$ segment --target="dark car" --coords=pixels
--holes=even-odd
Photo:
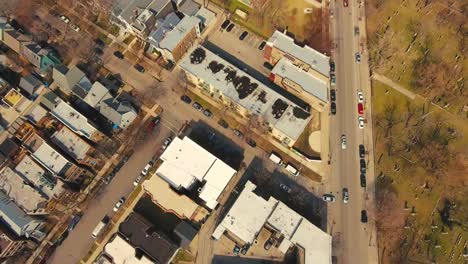
[[[228,19],[224,21],[221,26],[222,29],[226,29],[226,28],[230,23],[230,19],[229,21]]]
[[[246,256],[246,254],[248,251],[250,247],[250,244],[246,244],[242,247],[241,252],[244,256],[245,254]]]
[[[190,97],[186,95],[182,95],[180,99],[184,102],[188,104],[190,104],[192,101]]]
[[[268,62],[264,62],[263,65],[266,69],[271,70],[273,69],[273,66]]]
[[[272,238],[269,239],[265,242],[264,247],[265,250],[269,250],[273,244],[273,242],[274,242]]]
[[[335,72],[335,63],[334,62],[330,62],[330,72]]]
[[[104,47],[105,45],[105,44],[101,39],[97,38],[96,40],[95,38],[95,44],[100,47]]]
[[[256,147],[256,142],[250,138],[247,138],[246,141],[247,144],[252,147]]]
[[[336,91],[335,89],[331,89],[330,92],[330,98],[332,102],[335,101],[336,101]]]
[[[360,169],[361,173],[365,173],[366,171],[366,163],[364,159],[360,159]]]
[[[360,158],[364,158],[365,156],[365,148],[363,144],[360,144],[359,147],[359,154]]]
[[[336,81],[336,76],[333,74],[330,75],[330,80],[332,85],[335,85]]]
[[[221,119],[218,121],[218,124],[224,128],[226,128],[226,130],[229,126],[227,122],[225,120]]]
[[[78,223],[80,221],[81,217],[81,215],[74,215],[70,221],[68,225],[68,231],[72,231]]]
[[[103,55],[103,50],[101,48],[97,47],[94,48],[94,53],[99,56]]]
[[[363,223],[367,223],[368,219],[366,210],[362,210],[361,213],[361,222]]]
[[[354,33],[355,35],[359,35],[360,32],[359,27],[355,27],[354,29]]]
[[[361,187],[365,188],[366,186],[366,178],[365,174],[360,174],[360,183]]]
[[[205,109],[203,112],[203,114],[209,118],[212,118],[213,116],[212,112],[208,109]]]
[[[248,35],[248,32],[246,31],[244,31],[239,37],[240,40],[244,40]]]
[[[238,255],[241,249],[238,245],[235,245],[234,250],[233,248],[233,253],[234,255]]]
[[[119,51],[115,51],[113,54],[114,56],[120,59],[124,59],[124,57],[123,53]]]
[[[145,71],[144,67],[142,65],[138,64],[134,65],[134,68],[138,71],[142,73],[146,72]]]
[[[200,112],[203,111],[203,108],[199,103],[195,102],[195,104],[194,102],[192,106],[193,106],[196,110]]]
[[[228,32],[231,32],[235,25],[232,23],[227,27],[226,31]]]
[[[337,103],[333,102],[331,104],[331,114],[334,115],[336,114],[336,104]]]
[[[263,50],[266,44],[266,41],[262,41],[258,48],[259,50]]]
[[[355,55],[355,59],[357,63],[360,63],[361,61],[361,57],[360,53],[356,53]]]
[[[150,133],[154,130],[154,128],[158,125],[160,121],[160,117],[159,116],[154,118],[149,122],[149,123],[146,129],[147,132]]]
[[[344,7],[348,7],[349,3],[348,5],[348,0],[343,0],[343,3]]]

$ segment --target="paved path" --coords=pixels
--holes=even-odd
[[[375,80],[379,81],[389,86],[406,96],[412,100],[413,100],[416,98],[416,94],[400,85],[388,78],[384,76],[377,73],[373,73],[371,77]]]

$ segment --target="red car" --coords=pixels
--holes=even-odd
[[[343,0],[343,3],[344,7],[348,7],[348,0]]]
[[[358,103],[358,111],[359,115],[363,115],[363,104],[362,103]]]

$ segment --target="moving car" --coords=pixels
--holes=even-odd
[[[292,192],[291,191],[291,188],[283,184],[280,184],[280,188],[284,191],[288,193]]]
[[[361,56],[359,52],[358,51],[355,55],[355,59],[357,63],[360,63],[361,61]]]
[[[335,101],[336,101],[336,91],[335,89],[331,89],[330,92],[330,98],[332,102]]]
[[[363,103],[364,99],[364,97],[363,92],[358,91],[360,92],[357,93],[358,101],[359,103]]]
[[[60,19],[67,24],[70,22],[69,18],[64,15],[60,15],[59,18]]]
[[[238,255],[241,249],[237,244],[236,244],[233,250],[233,254],[236,255]]]
[[[226,29],[226,27],[230,24],[230,20],[226,19],[222,24],[221,27],[222,29]]]
[[[231,23],[227,28],[226,30],[227,32],[231,32],[235,25],[233,24],[235,23]]]
[[[362,174],[363,172],[363,175],[366,171],[366,163],[364,159],[360,159],[360,170]]]
[[[250,146],[254,148],[255,146],[256,148],[256,143],[253,139],[249,138],[246,138],[246,143]]]
[[[366,186],[366,178],[365,174],[360,174],[360,183],[361,187],[365,188]]]
[[[117,212],[124,203],[125,202],[125,198],[123,197],[121,197],[117,203],[115,205],[113,209],[114,212]]]
[[[358,125],[359,129],[363,129],[364,127],[364,118],[361,116],[359,116],[358,119]]]
[[[271,238],[270,238],[265,242],[264,247],[265,250],[269,250],[274,243],[274,240]]]
[[[359,147],[359,156],[360,158],[364,158],[365,156],[365,148],[363,144],[360,144]]]
[[[362,103],[358,103],[358,111],[359,115],[363,115],[363,104]]]
[[[147,175],[149,170],[152,166],[155,163],[152,161],[150,161],[143,169],[141,172],[141,175],[145,176]]]
[[[136,70],[142,73],[146,72],[145,71],[144,67],[143,66],[139,64],[135,64],[134,67]]]
[[[343,188],[343,201],[344,203],[348,203],[349,199],[349,193],[347,188]]]
[[[124,59],[124,57],[123,53],[119,51],[115,51],[113,54],[114,56],[120,59]]]
[[[335,202],[335,198],[334,195],[330,194],[326,194],[322,195],[322,200],[326,202]]]
[[[172,139],[173,138],[169,137],[163,142],[162,149],[165,150],[167,148],[172,141]]]
[[[336,114],[336,103],[335,102],[331,102],[331,109],[330,107],[331,111],[331,114],[334,115]]]
[[[246,31],[245,31],[239,36],[239,40],[243,40],[248,36],[248,32]]]
[[[200,112],[203,111],[203,107],[199,104],[200,103],[194,102],[192,106],[198,111]]]
[[[209,118],[212,118],[213,114],[212,113],[209,109],[205,109],[203,112],[203,114]]]
[[[346,135],[342,135],[341,138],[341,147],[342,149],[346,149],[347,145],[347,142]]]
[[[367,223],[368,219],[366,210],[362,210],[361,213],[361,222],[363,223]]]
[[[262,41],[258,48],[259,50],[263,50],[266,44],[266,41]]]
[[[190,104],[192,101],[190,97],[186,95],[182,95],[180,99],[187,104]]]
[[[226,129],[230,126],[228,124],[224,119],[220,119],[218,122],[218,124],[224,128],[226,128]]]

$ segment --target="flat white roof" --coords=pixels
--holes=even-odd
[[[305,264],[325,264],[332,263],[332,237],[328,234],[324,232],[308,221],[303,220],[298,227],[291,240],[290,241],[303,248],[305,252]]]
[[[172,30],[166,33],[165,37],[161,40],[160,45],[161,48],[166,49],[172,52],[179,44],[191,30],[195,27],[201,22],[199,18],[192,16],[185,16]]]
[[[303,109],[241,70],[210,51],[201,46],[196,46],[179,63],[180,67],[213,87],[215,90],[219,90],[221,94],[236,103],[240,105],[252,113],[258,115],[264,120],[269,123],[271,127],[275,128],[294,140],[296,140],[301,134],[311,118],[310,113],[305,112]]]
[[[281,76],[283,78],[288,79],[299,85],[308,93],[314,96],[325,103],[328,102],[328,83],[315,77],[310,73],[306,72],[295,66],[286,58],[282,58],[275,66],[272,71],[273,74]]]
[[[60,147],[64,151],[75,159],[78,160],[83,160],[86,156],[87,152],[90,150],[91,146],[69,129],[65,126],[55,132],[52,136],[52,141]]]
[[[76,132],[77,134],[85,136],[87,138],[91,138],[94,133],[98,130],[90,124],[88,122],[87,118],[80,113],[71,106],[62,100],[51,112],[55,117],[72,130]]]
[[[221,223],[214,232],[213,235],[221,236],[222,232],[216,231],[219,229],[223,231],[228,230],[246,243],[252,244],[258,234],[262,228],[277,202],[274,198],[267,201],[261,197],[254,194],[253,191],[256,187],[252,182],[248,181],[237,199]],[[220,237],[214,237],[217,239]]]
[[[26,116],[32,123],[37,124],[41,119],[47,115],[48,111],[43,107],[39,104],[32,105]]]
[[[36,159],[48,169],[54,173],[58,175],[62,175],[71,164],[70,162],[48,144],[44,142],[37,149],[32,155]]]
[[[329,57],[325,55],[306,45],[302,47],[294,43],[293,39],[285,34],[279,31],[275,31],[272,36],[268,39],[268,43],[278,49],[308,64],[315,70],[325,76],[329,77],[330,68],[329,61]]]
[[[121,237],[117,234],[112,241],[106,244],[104,250],[108,255],[112,257],[114,264],[153,264],[153,261],[143,255],[139,260],[136,256],[136,249]]]
[[[204,178],[205,184],[200,192],[199,197],[205,201],[207,206],[211,209],[214,209],[218,204],[217,200],[229,182],[236,172],[236,171],[223,162],[221,160],[217,159],[206,174]]]
[[[303,218],[298,214],[281,202],[278,202],[278,204],[268,219],[268,223],[284,235],[286,239],[291,239],[292,235],[294,234],[296,230]]]

